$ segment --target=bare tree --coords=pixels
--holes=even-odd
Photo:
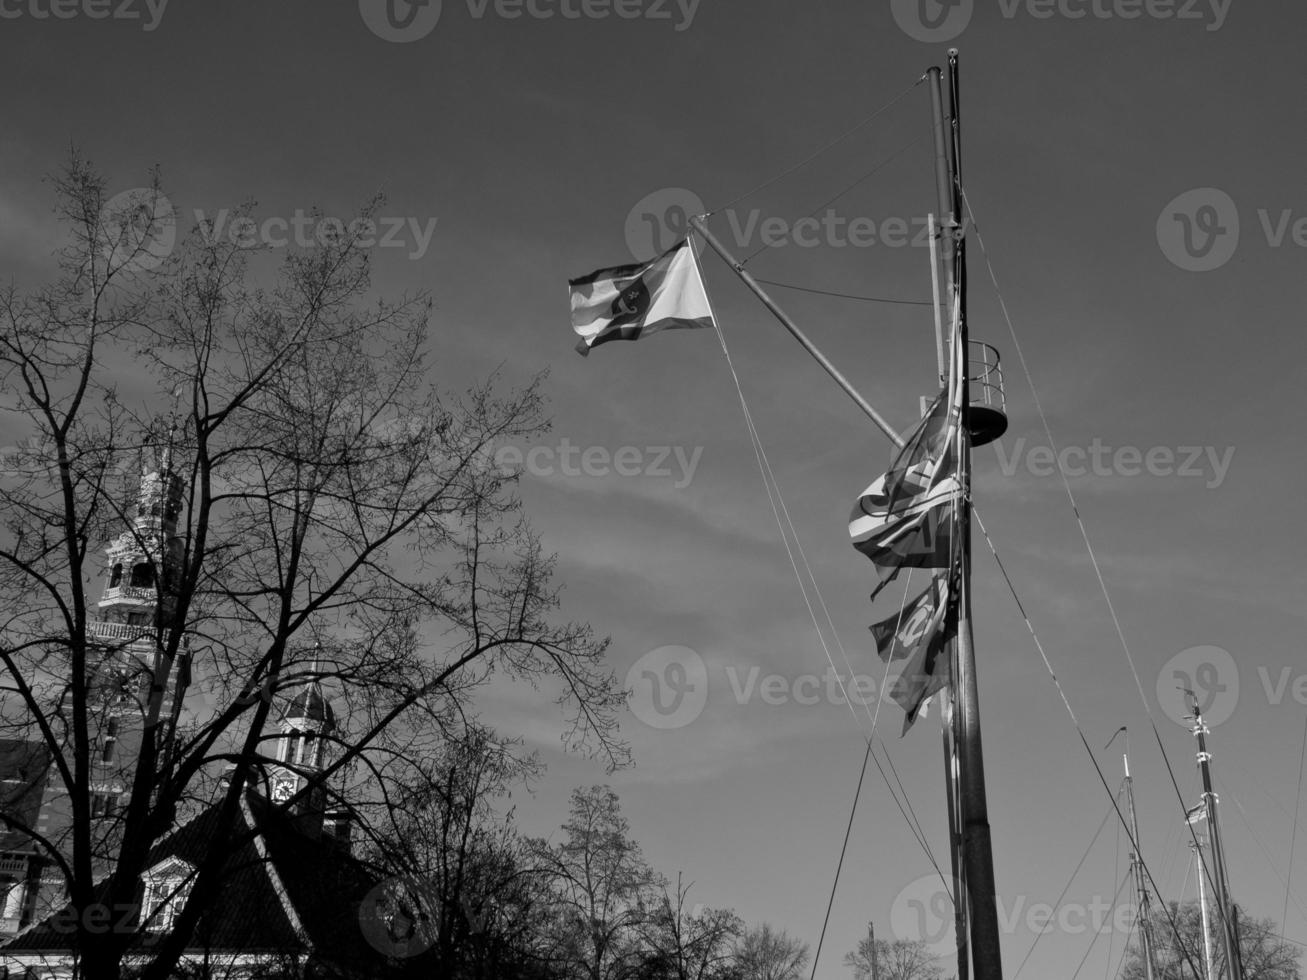
[[[632,839],[616,793],[605,785],[573,791],[569,818],[563,829],[565,837],[554,847],[541,848],[542,863],[553,877],[558,913],[556,959],[563,963],[567,976],[597,980],[624,980],[637,975],[641,961],[640,934],[650,917],[659,892],[666,882],[645,863],[639,844]]]
[[[768,923],[746,931],[737,944],[735,953],[737,976],[742,980],[801,980],[808,957],[808,947],[783,931],[774,930]]]
[[[1155,913],[1152,929],[1158,980],[1179,980],[1192,977],[1194,969],[1203,971],[1205,960],[1201,908],[1196,902],[1170,903],[1171,916],[1159,910]],[[1248,918],[1236,909],[1237,927],[1245,980],[1301,980],[1300,950],[1281,938],[1273,920]],[[1147,972],[1138,944],[1132,944],[1121,976],[1127,980],[1144,980]],[[1213,919],[1213,962],[1218,975],[1228,974],[1216,924]]]
[[[641,931],[645,963],[640,975],[651,980],[732,980],[735,961],[735,943],[743,932],[743,921],[731,910],[688,906],[689,885],[678,875],[675,891],[665,891]]]
[[[523,759],[513,754],[514,745],[495,740],[487,729],[471,723],[462,739],[448,741],[433,758],[418,766],[413,781],[390,799],[387,810],[393,829],[376,839],[369,855],[384,875],[395,880],[397,898],[407,904],[408,929],[417,945],[405,954],[405,969],[414,975],[503,980],[512,976],[540,976],[547,971],[547,952],[540,948],[549,926],[552,894],[546,870],[536,866],[534,849],[514,829],[512,809],[500,816],[495,807],[516,784],[539,771],[534,757]]]
[[[855,950],[845,955],[844,965],[852,970],[856,980],[941,980],[944,974],[929,946],[924,940],[874,940],[869,930],[869,935],[860,940]]]
[[[521,517],[510,474],[488,464],[497,444],[535,440],[547,427],[537,378],[509,393],[488,380],[451,399],[427,382],[427,298],[370,302],[368,253],[352,233],[286,257],[279,270],[263,267],[260,253],[193,231],[162,257],[153,230],[171,218],[158,183],[125,201],[106,198],[104,178],[76,155],[53,183],[72,237],[54,284],[26,294],[10,287],[0,297],[0,413],[25,442],[24,462],[0,484],[0,585],[8,599],[0,628],[4,723],[11,733],[43,742],[71,815],[66,839],[53,840],[22,826],[63,874],[77,925],[72,940],[89,980],[116,977],[136,931],[85,929],[88,911],[132,904],[152,846],[183,812],[216,797],[226,833],[235,825],[240,797],[274,762],[274,703],[288,687],[320,679],[344,707],[329,763],[282,805],[295,808],[332,781],[356,777],[376,786],[461,724],[471,700],[491,672],[553,687],[570,720],[568,743],[624,761],[612,714],[624,700],[588,627],[557,621],[553,563]],[[96,607],[108,568],[99,548],[127,528],[141,571],[131,588],[153,590],[152,622],[104,625]],[[225,846],[220,838],[186,885],[189,897],[142,975],[149,980],[171,975],[218,883]],[[113,705],[135,743],[117,772],[122,798],[106,821],[100,794],[107,705]],[[137,459],[160,514],[139,511]]]

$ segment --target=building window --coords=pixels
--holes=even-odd
[[[304,765],[311,767],[318,767],[318,757],[320,750],[320,744],[316,738],[315,733],[311,732],[305,734]]]
[[[118,793],[110,791],[92,791],[90,800],[91,818],[96,819],[102,819],[112,817],[117,810]]]
[[[145,925],[146,930],[152,932],[166,932],[171,930],[187,899],[193,881],[194,867],[175,858],[171,858],[143,874],[144,894],[141,910],[149,915]]]
[[[101,761],[107,763],[113,760],[118,733],[118,718],[110,717],[107,722],[101,740]]]
[[[152,613],[136,611],[128,613],[128,624],[134,626],[145,626],[149,625],[152,618]]]
[[[111,575],[109,583],[109,588],[116,588],[120,586],[123,573],[123,568],[121,563],[116,563],[111,570]]]
[[[293,730],[284,736],[280,741],[277,758],[279,762],[287,763],[291,762],[295,750],[296,736],[296,732]]]
[[[146,588],[152,587],[154,583],[154,572],[152,564],[147,562],[135,565],[132,570],[130,584],[133,587]]]

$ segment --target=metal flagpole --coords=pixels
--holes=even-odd
[[[800,329],[716,237],[707,226],[703,216],[691,217],[691,225],[703,238],[708,245],[722,257],[741,280],[822,367],[891,441],[898,448],[903,448],[904,440]]]
[[[946,282],[956,290],[962,378],[962,432],[965,443],[958,462],[963,498],[959,514],[961,542],[961,568],[957,626],[958,668],[956,679],[960,742],[958,753],[962,827],[963,867],[967,892],[973,973],[976,980],[1002,980],[1001,951],[978,700],[978,687],[971,615],[971,485],[970,396],[966,365],[969,348],[966,303],[965,239],[959,219],[961,204],[958,50],[949,50],[949,119],[951,132],[941,132],[943,120],[936,113],[937,165],[942,152],[949,174],[947,212],[941,206],[945,255],[953,258],[952,273],[946,266]],[[938,68],[931,71],[932,90],[940,84]]]

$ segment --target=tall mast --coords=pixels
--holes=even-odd
[[[1204,948],[1204,958],[1205,980],[1215,980],[1214,973],[1213,952],[1206,892],[1204,881],[1204,862],[1201,852],[1201,843],[1195,839],[1188,844],[1194,852],[1197,865],[1197,871],[1200,911]]]
[[[959,461],[959,479],[963,489],[963,504],[959,509],[961,565],[955,682],[962,864],[967,903],[974,980],[1002,980],[1001,950],[984,770],[971,613],[971,548],[970,517],[972,423],[967,359],[969,348],[966,308],[965,240],[960,219],[963,201],[961,196],[958,50],[950,49],[948,67],[948,119],[943,119],[939,69],[929,71],[936,128],[936,167],[945,257],[945,288],[950,290],[948,309],[956,302],[963,363],[962,426],[967,435]],[[939,181],[941,161],[947,178]]]
[[[1127,748],[1123,755],[1124,779],[1131,829],[1131,836],[1134,844],[1131,854],[1131,865],[1136,884],[1137,904],[1138,913],[1137,918],[1140,940],[1146,971],[1147,980],[1154,980],[1155,973],[1149,899],[1141,853],[1140,839],[1133,793],[1132,778],[1129,767],[1128,738],[1127,734]]]
[[[1201,709],[1196,696],[1192,691],[1187,691],[1192,702],[1194,724],[1192,730],[1198,744],[1197,762],[1201,777],[1212,859],[1215,895],[1221,928],[1221,936],[1230,980],[1243,980],[1243,972],[1234,907],[1231,900],[1222,839],[1217,810],[1217,796],[1214,791],[1210,764],[1212,756],[1207,750],[1206,737],[1210,732],[1202,718]]]

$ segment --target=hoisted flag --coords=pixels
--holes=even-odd
[[[713,327],[715,321],[688,237],[648,263],[599,270],[587,276],[570,281],[573,329],[582,338],[575,349],[585,357],[594,346],[614,340],[634,340],[664,329]]]
[[[854,547],[874,562],[884,585],[903,567],[949,568],[953,553],[953,516],[962,491],[958,470],[957,446],[962,414],[962,364],[956,327],[948,383],[909,437],[888,471],[873,482],[862,494],[852,510],[849,528]]]
[[[923,642],[937,629],[946,604],[947,588],[945,576],[940,575],[933,580],[931,585],[896,614],[870,627],[880,659],[886,663],[904,660],[912,656]]]
[[[871,627],[882,661],[907,660],[890,690],[888,696],[906,712],[902,732],[906,734],[931,697],[950,686],[952,679],[952,643],[956,635],[956,618],[948,615],[954,592],[949,585],[949,575],[936,576],[931,586],[897,615]]]

